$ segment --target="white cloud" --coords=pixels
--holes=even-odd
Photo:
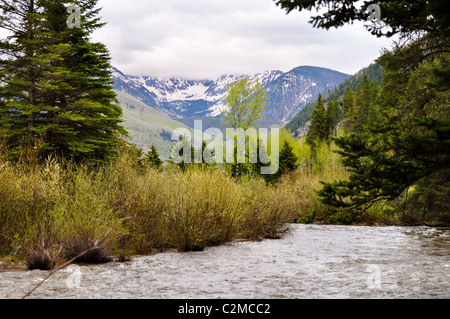
[[[287,16],[272,0],[141,0],[100,0],[99,5],[104,8],[101,13],[104,22],[108,23],[105,27],[95,33],[94,39],[108,45],[113,59],[113,64],[127,74],[163,76],[179,76],[187,78],[213,79],[223,74],[237,73],[260,72],[270,69],[288,70],[301,65],[312,65],[331,68],[342,72],[353,73],[368,65],[378,56],[382,47],[389,47],[392,41],[387,39],[378,39],[370,34],[361,23],[327,31],[313,28],[308,22],[310,13],[294,12]]]

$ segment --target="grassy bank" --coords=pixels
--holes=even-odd
[[[318,188],[321,177],[300,171],[284,178],[275,186],[267,185],[262,178],[246,178],[238,182],[225,171],[213,169],[196,169],[184,172],[174,168],[159,170],[139,166],[131,155],[124,153],[116,161],[104,167],[93,169],[80,165],[73,165],[49,159],[42,165],[25,166],[12,164],[4,161],[0,163],[0,248],[3,256],[16,254],[32,268],[52,266],[56,260],[74,258],[84,251],[90,250],[77,261],[92,262],[102,262],[113,256],[121,256],[129,254],[146,254],[167,249],[176,249],[180,251],[191,251],[240,239],[276,238],[284,230],[286,223],[294,222],[311,211],[321,209],[315,197],[314,189]]]
[[[183,172],[176,167],[158,169],[142,166],[132,153],[124,151],[114,162],[99,168],[71,164],[50,159],[39,165],[19,165],[0,160],[0,256],[14,255],[16,260],[25,261],[30,269],[53,267],[56,262],[77,258],[77,261],[91,263],[108,261],[112,258],[124,259],[128,255],[145,254],[172,249],[180,251],[194,251],[237,240],[258,240],[262,238],[278,238],[288,223],[317,221],[337,223],[345,222],[334,216],[327,216],[325,207],[318,202],[315,191],[321,187],[320,181],[331,181],[347,178],[347,174],[339,163],[339,157],[327,148],[317,154],[320,167],[303,159],[309,158],[308,154],[299,154],[300,166],[298,170],[281,178],[275,185],[267,184],[263,178],[246,176],[237,181],[228,171],[219,169],[197,168]],[[377,213],[369,213],[359,222],[393,224],[398,222],[395,217]],[[299,145],[298,152],[305,151],[304,145]]]

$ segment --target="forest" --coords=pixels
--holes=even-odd
[[[450,77],[449,16],[441,7],[445,2],[416,1],[414,5],[405,7],[402,1],[380,1],[389,31],[373,29],[374,36],[402,35],[402,43],[382,54],[376,62],[374,76],[362,75],[356,83],[347,83],[311,104],[306,118],[310,123],[308,133],[300,138],[293,129],[300,124],[288,124],[280,133],[279,171],[272,175],[260,175],[261,163],[238,163],[221,165],[162,162],[155,146],[147,153],[127,142],[127,133],[122,126],[122,113],[112,87],[109,50],[102,44],[91,42],[90,34],[101,26],[96,0],[76,1],[81,8],[83,24],[77,28],[66,23],[69,17],[66,5],[72,1],[50,0],[2,0],[0,4],[0,28],[8,30],[11,36],[0,40],[0,202],[0,255],[11,261],[23,261],[29,269],[52,269],[63,260],[96,263],[117,260],[127,260],[128,256],[168,250],[195,251],[211,246],[238,240],[255,240],[280,237],[290,223],[326,223],[350,225],[450,225],[449,139],[450,129],[449,95]],[[228,100],[230,109],[222,121],[226,126],[247,129],[256,123],[264,106],[264,89],[245,80],[230,86]],[[314,26],[324,28],[340,26],[354,19],[367,19],[353,12],[355,1],[332,1],[336,9],[312,20]],[[322,1],[281,0],[276,3],[288,12],[322,6]],[[400,15],[399,6],[411,14]],[[204,149],[192,151],[189,158]],[[259,150],[272,146],[260,144]]]

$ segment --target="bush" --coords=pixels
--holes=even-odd
[[[25,258],[26,264],[29,270],[53,270],[56,264],[57,258],[51,251],[46,249],[40,250],[33,250],[28,252]]]
[[[285,225],[304,216],[309,209],[322,210],[313,192],[319,185],[320,178],[302,170],[283,176],[276,185],[267,185],[262,177],[249,176],[238,181],[225,170],[193,166],[184,172],[173,166],[166,167],[162,170],[138,165],[135,154],[125,151],[115,161],[103,166],[91,167],[49,159],[44,164],[25,167],[0,161],[0,235],[0,249],[7,251],[14,247],[24,246],[22,254],[32,268],[45,268],[59,258],[71,259],[83,252],[88,251],[78,262],[107,262],[116,254],[143,254],[174,248],[183,251],[201,250],[208,246],[221,244],[239,239],[277,238],[285,229]]]

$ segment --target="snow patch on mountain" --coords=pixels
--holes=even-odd
[[[113,75],[116,90],[123,90],[150,105],[159,107],[171,116],[175,118],[206,117],[217,117],[227,110],[226,97],[229,85],[245,77],[254,82],[259,81],[268,92],[268,102],[264,111],[266,119],[279,123],[288,121],[296,115],[305,104],[317,98],[320,93],[324,93],[342,82],[350,76],[328,69],[304,66],[296,68],[288,72],[284,72],[277,70],[271,70],[260,73],[245,75],[223,75],[214,80],[188,80],[174,77],[170,78],[164,78],[148,76],[128,76],[113,68]]]

